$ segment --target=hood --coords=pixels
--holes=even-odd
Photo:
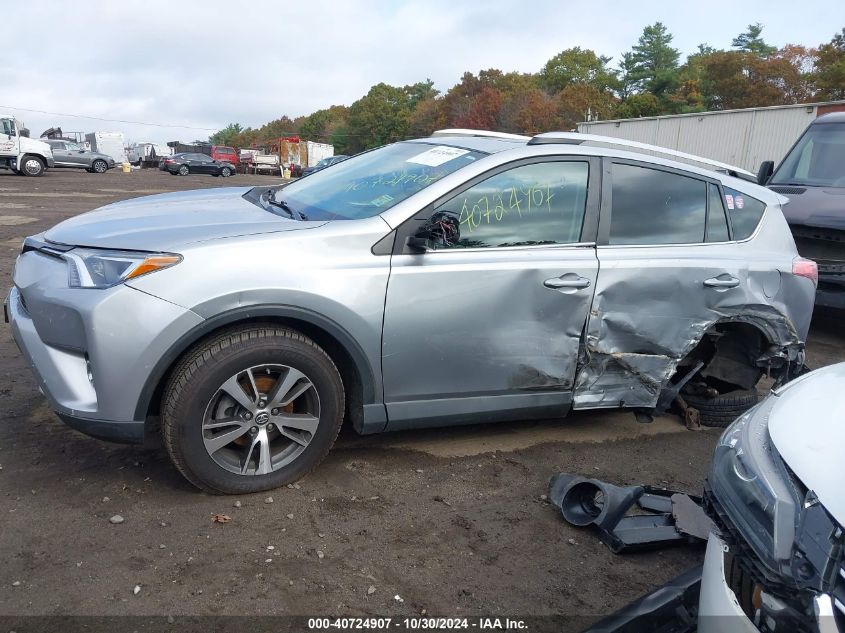
[[[21,153],[31,152],[40,154],[41,156],[52,157],[52,150],[49,144],[43,141],[32,139],[28,137],[19,137],[19,145]]]
[[[799,193],[786,193],[790,201],[783,209],[784,216],[789,224],[803,225],[815,227],[845,230],[845,188],[821,187],[797,187],[775,186],[779,189],[793,189],[797,191],[804,190]]]
[[[777,401],[769,415],[769,433],[775,447],[785,462],[806,487],[815,492],[822,504],[840,525],[845,525],[845,489],[841,486],[845,478],[845,402],[845,363],[839,363],[810,373],[795,380],[776,392]]]
[[[141,197],[111,204],[66,220],[45,232],[45,238],[50,241],[67,245],[119,249],[155,251],[178,251],[179,247],[192,243],[228,237],[312,228],[326,223],[298,221],[277,215],[250,202],[242,196],[252,188],[214,188]]]

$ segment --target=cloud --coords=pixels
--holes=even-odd
[[[537,72],[552,55],[574,44],[616,57],[635,42],[644,25],[661,19],[668,25],[678,47],[689,53],[701,41],[723,47],[750,22],[764,21],[766,39],[780,46],[788,41],[812,45],[829,40],[845,16],[842,0],[810,1],[801,6],[804,14],[829,16],[825,21],[793,21],[792,3],[776,0],[761,10],[759,5],[737,6],[735,2],[713,1],[701,6],[658,1],[577,3],[546,0],[519,3],[512,0],[396,2],[349,0],[341,2],[202,1],[97,1],[78,3],[57,2],[19,3],[6,7],[4,37],[6,53],[0,63],[0,105],[98,117],[217,129],[232,121],[255,127],[282,115],[297,116],[334,104],[350,104],[377,82],[404,85],[431,78],[443,92],[458,81],[463,72],[495,67],[506,71]],[[114,123],[12,110],[36,133],[57,124],[67,131],[122,130],[128,139],[164,141],[207,137],[208,131]]]

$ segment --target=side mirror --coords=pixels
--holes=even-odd
[[[771,177],[773,173],[774,169],[774,162],[770,160],[768,161],[763,161],[760,165],[757,175],[757,183],[762,186],[765,186]]]

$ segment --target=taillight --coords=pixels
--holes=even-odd
[[[171,158],[168,158],[163,161],[167,164],[170,163],[175,163],[175,160]]]
[[[796,257],[793,261],[792,272],[795,275],[805,277],[809,279],[817,286],[818,284],[818,267],[816,262],[812,260],[800,257]]]

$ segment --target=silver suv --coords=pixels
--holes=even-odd
[[[655,156],[668,150],[628,143],[649,153],[625,151],[615,139],[563,133],[527,137],[453,130],[368,151],[299,181],[277,187],[215,189],[159,195],[120,202],[70,219],[24,242],[7,302],[7,318],[53,409],[72,427],[105,440],[140,441],[158,425],[174,465],[195,485],[214,493],[239,493],[272,488],[295,480],[313,469],[329,451],[345,417],[359,433],[515,419],[562,418],[571,410],[628,407],[642,414],[666,409],[682,389],[703,388],[718,408],[740,390],[751,390],[765,371],[785,381],[801,367],[815,290],[816,264],[800,258],[780,208],[787,198],[748,181],[754,176],[725,165],[675,153],[673,161]]]

